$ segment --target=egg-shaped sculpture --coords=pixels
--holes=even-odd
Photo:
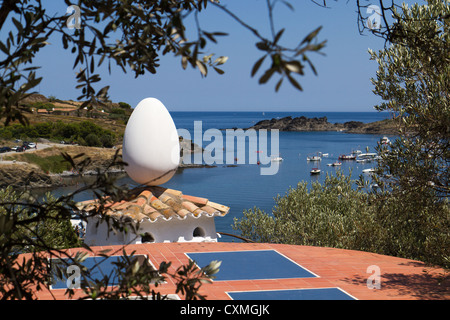
[[[170,114],[164,105],[158,99],[152,98],[146,98],[139,103],[133,111],[129,119],[124,133],[122,153],[123,161],[127,163],[125,170],[131,179],[140,184],[152,186],[163,184],[170,180],[175,173],[178,167],[180,159],[180,149],[179,140],[176,127]]]

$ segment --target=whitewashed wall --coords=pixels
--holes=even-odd
[[[141,235],[147,233],[151,242],[159,243],[166,242],[217,242],[217,237],[214,218],[206,215],[195,217],[188,214],[184,220],[175,217],[169,220],[159,219],[156,222],[144,221],[140,223],[140,228],[137,234],[131,232],[127,233],[115,233],[110,231],[108,235],[108,227],[105,222],[101,223],[96,227],[99,218],[94,217],[89,219],[87,225],[85,239],[85,243],[90,246],[99,245],[112,245],[135,244],[143,243]]]

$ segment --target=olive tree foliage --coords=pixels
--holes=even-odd
[[[383,98],[383,103],[375,108],[380,111],[391,111],[398,125],[400,137],[390,148],[380,148],[383,159],[381,167],[382,171],[389,175],[390,182],[402,190],[445,198],[449,195],[449,173],[450,151],[449,147],[450,127],[450,43],[450,2],[430,0],[426,6],[416,4],[410,7],[404,5],[399,11],[395,10],[395,16],[399,17],[394,26],[393,42],[390,47],[378,52],[370,51],[371,59],[376,60],[379,66],[376,76],[372,81],[374,85],[374,93]]]
[[[346,175],[339,170],[336,175],[327,175],[323,184],[316,182],[309,185],[305,182],[301,182],[294,188],[290,188],[283,197],[279,195],[275,198],[276,203],[271,213],[267,213],[257,208],[245,211],[243,219],[234,219],[234,229],[240,231],[243,237],[259,242],[279,243],[301,245],[347,248],[370,251],[374,247],[369,234],[373,235],[376,230],[372,208],[368,205],[374,196],[359,189],[354,188],[355,182],[350,175]]]
[[[370,51],[371,59],[376,60],[379,66],[376,76],[372,81],[374,85],[374,92],[384,100],[376,109],[380,111],[391,111],[398,126],[400,136],[390,146],[379,146],[378,150],[381,157],[377,171],[376,181],[382,187],[389,191],[389,200],[402,205],[395,211],[398,218],[392,219],[392,227],[398,226],[396,235],[409,232],[411,236],[410,246],[420,248],[429,260],[436,261],[448,266],[450,261],[450,212],[448,198],[450,190],[449,179],[450,151],[449,147],[450,127],[450,2],[446,0],[428,0],[425,5],[415,4],[411,6],[403,5],[392,12],[395,18],[390,37],[391,45],[380,52]],[[406,250],[407,243],[397,251]]]
[[[382,7],[394,21],[387,27],[373,31],[387,40],[386,47],[378,52],[370,51],[371,59],[378,61],[379,68],[373,80],[374,92],[383,99],[383,103],[375,107],[380,111],[390,111],[398,125],[398,138],[394,138],[390,145],[378,144],[377,150],[381,156],[375,173],[370,180],[363,177],[354,181],[341,173],[326,178],[323,184],[314,183],[309,187],[303,182],[282,197],[277,197],[276,204],[271,213],[266,213],[257,208],[244,212],[244,219],[235,220],[234,228],[241,231],[242,236],[257,241],[326,246],[367,251],[419,260],[450,268],[450,212],[448,200],[449,188],[448,184],[450,156],[449,146],[450,126],[449,90],[450,86],[450,52],[449,39],[450,7],[448,1],[428,0],[427,5],[399,6],[395,5]]]
[[[91,0],[65,1],[66,5],[74,8],[79,19],[74,30],[68,28],[69,15],[50,16],[40,0],[2,0],[0,8],[0,33],[7,36],[0,44],[0,117],[6,124],[14,120],[20,120],[23,124],[27,122],[25,111],[21,107],[20,101],[33,91],[43,78],[38,75],[39,66],[33,65],[33,60],[40,50],[47,45],[50,37],[60,39],[62,47],[74,55],[74,69],[78,70],[76,77],[81,94],[77,99],[85,101],[80,107],[94,108],[108,99],[108,86],[100,86],[101,76],[96,71],[102,64],[107,64],[109,72],[114,66],[124,72],[131,71],[137,77],[158,72],[160,55],[171,54],[180,58],[182,69],[190,66],[199,70],[202,75],[206,76],[211,68],[220,74],[225,72],[219,67],[229,59],[225,56],[214,57],[203,53],[209,43],[216,43],[219,37],[228,35],[222,31],[209,31],[202,29],[200,22],[202,14],[211,6],[217,7],[254,35],[257,48],[264,52],[264,56],[256,62],[252,70],[253,76],[257,73],[266,58],[270,57],[271,62],[259,79],[259,83],[265,83],[276,73],[280,78],[276,86],[277,91],[285,77],[296,89],[303,89],[293,75],[303,76],[306,63],[316,72],[307,53],[318,52],[325,46],[325,41],[317,42],[320,27],[305,35],[304,39],[294,48],[287,48],[281,45],[281,39],[284,29],[275,30],[272,13],[276,4],[283,4],[293,9],[288,1],[266,0],[271,26],[271,34],[265,37],[255,28],[246,23],[217,0],[185,0],[119,1],[111,0],[101,1]],[[194,15],[193,39],[189,39],[186,20]],[[12,26],[12,30],[5,30],[7,20]]]
[[[417,260],[450,269],[448,249],[450,244],[449,239],[449,215],[448,204],[441,203],[437,204],[430,198],[419,197],[414,194],[407,194],[403,197],[393,197],[390,191],[378,189],[374,184],[364,187],[366,180],[361,177],[357,180],[350,175],[339,171],[334,175],[327,175],[323,183],[315,182],[310,185],[302,181],[294,188],[290,188],[285,195],[276,197],[276,203],[271,212],[266,212],[256,207],[243,211],[243,217],[234,219],[233,229],[238,231],[243,238],[251,241],[327,247],[365,251]]]

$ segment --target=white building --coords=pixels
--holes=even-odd
[[[222,217],[228,213],[228,207],[212,202],[204,198],[183,195],[181,191],[163,188],[158,186],[145,186],[132,190],[132,200],[122,201],[114,203],[106,201],[104,214],[92,214],[100,205],[98,201],[86,201],[79,204],[79,208],[86,212],[88,216],[87,225],[84,241],[88,246],[138,244],[142,243],[181,242],[217,242],[217,236],[214,219],[217,216]],[[138,230],[125,232],[118,231],[113,225],[114,221],[128,221]],[[105,216],[111,218],[106,220]]]

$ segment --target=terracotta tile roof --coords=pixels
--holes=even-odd
[[[79,109],[75,108],[55,108],[51,111],[55,111],[70,112],[76,111]]]
[[[118,218],[125,217],[131,218],[137,222],[147,220],[154,222],[159,219],[169,220],[175,217],[180,219],[184,219],[189,215],[196,217],[203,215],[214,216],[224,216],[229,212],[229,207],[207,200],[209,199],[186,195],[183,195],[181,191],[155,186],[147,186],[145,187],[139,187],[131,190],[129,199],[118,202],[113,202],[106,200],[105,209],[105,214]],[[99,202],[95,200],[91,200],[78,203],[78,208],[88,212],[99,207]]]

